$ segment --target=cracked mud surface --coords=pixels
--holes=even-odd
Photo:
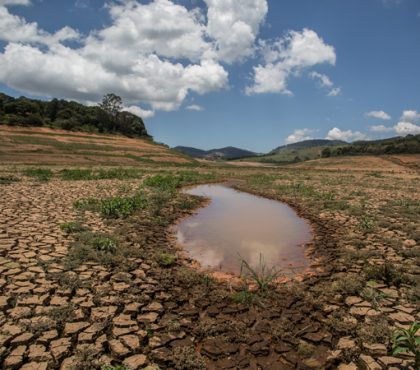
[[[234,175],[247,180],[237,188],[287,202],[312,222],[315,232],[314,246],[323,272],[300,283],[278,286],[254,304],[237,303],[231,296],[242,288],[215,282],[188,267],[182,257],[168,268],[157,263],[160,253],[174,252],[168,225],[191,211],[179,209],[171,203],[163,209],[167,223],[158,224],[141,212],[126,219],[107,221],[94,212],[77,212],[72,205],[77,199],[116,195],[123,182],[115,180],[35,182],[28,180],[0,186],[2,194],[0,201],[0,350],[3,369],[82,369],[121,364],[133,369],[414,369],[411,356],[389,356],[390,343],[388,334],[380,331],[409,325],[420,318],[418,302],[413,294],[419,283],[419,240],[417,174],[410,172],[373,176],[368,173],[344,175],[340,172],[273,171],[262,181],[261,169],[236,171]],[[66,260],[74,238],[60,229],[60,223],[79,220],[92,231],[115,235],[125,247],[135,251],[122,266],[112,267],[96,262],[88,261],[70,269]],[[401,277],[383,281],[367,268],[381,266],[389,262],[402,268]],[[129,187],[136,187],[141,180],[124,180]],[[345,201],[351,208],[340,207],[339,201]],[[232,176],[227,169],[220,171],[223,176]],[[401,210],[406,203],[410,212]]]

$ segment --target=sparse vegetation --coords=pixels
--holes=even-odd
[[[392,350],[392,354],[397,355],[401,353],[411,353],[415,358],[415,365],[417,368],[420,367],[420,323],[416,322],[411,325],[409,329],[398,329],[393,333],[392,344],[393,342]]]
[[[241,274],[245,279],[249,279],[256,284],[261,294],[266,294],[269,290],[270,286],[273,284],[276,279],[280,277],[281,272],[275,267],[268,267],[262,255],[260,253],[259,264],[257,267],[252,267],[245,259],[241,258]]]
[[[69,234],[86,231],[85,230],[87,229],[79,222],[75,221],[71,221],[69,222],[61,223],[60,225],[60,229]]]
[[[34,178],[38,181],[42,182],[46,182],[50,180],[53,176],[53,172],[49,169],[41,168],[29,168],[24,171],[24,175],[30,177]]]

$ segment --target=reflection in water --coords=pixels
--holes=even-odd
[[[211,198],[211,202],[207,207],[200,209],[198,213],[186,219],[177,226],[177,234],[178,242],[189,252],[190,256],[198,261],[202,266],[210,269],[236,273],[240,272],[240,255],[252,266],[258,266],[261,253],[267,265],[282,268],[294,267],[299,269],[307,267],[308,262],[305,258],[303,245],[311,240],[311,230],[309,224],[298,216],[289,206],[279,202],[237,191],[231,188],[221,185],[201,185],[184,191],[188,194],[204,196]]]

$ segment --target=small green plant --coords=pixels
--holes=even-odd
[[[85,211],[97,211],[99,208],[100,204],[100,200],[95,198],[85,198],[87,199],[82,199],[78,200],[74,203],[74,207],[78,210]]]
[[[105,365],[101,367],[101,370],[132,370],[124,365]]]
[[[360,218],[358,226],[358,229],[363,232],[368,232],[373,230],[374,228],[374,222],[371,216],[364,214],[360,217]]]
[[[373,280],[382,281],[388,285],[394,285],[399,287],[403,281],[403,272],[401,268],[390,263],[385,263],[381,265],[371,265],[365,268],[365,273],[368,280]]]
[[[260,292],[264,294],[268,291],[270,286],[280,275],[280,271],[273,267],[269,268],[265,262],[265,261],[261,253],[260,255],[258,268],[253,268],[246,260],[241,257],[241,276],[244,276],[246,278],[250,278],[257,285]]]
[[[53,175],[52,171],[50,169],[38,168],[29,168],[24,171],[24,175],[29,176],[27,177],[32,177],[41,182],[46,182],[50,180]]]
[[[415,357],[415,364],[416,368],[420,368],[420,333],[418,334],[420,327],[420,322],[414,322],[409,329],[398,329],[393,333],[392,344],[392,354],[397,355],[401,353],[412,353]]]
[[[235,292],[232,296],[232,300],[237,303],[245,304],[246,305],[252,305],[255,301],[257,297],[255,293],[249,290],[248,286],[246,286],[239,292]]]
[[[159,257],[158,261],[160,265],[165,267],[169,267],[173,265],[177,259],[176,255],[169,253],[161,253],[159,256]]]
[[[62,223],[60,225],[60,229],[65,232],[69,234],[78,232],[82,232],[86,230],[86,228],[78,222],[72,221],[68,222]]]
[[[372,303],[372,305],[376,308],[378,307],[380,302],[385,296],[385,294],[378,290],[372,287],[368,286],[362,290],[361,295],[364,299]]]
[[[93,247],[97,250],[100,251],[110,253],[115,253],[117,249],[117,241],[114,239],[110,237],[103,235],[98,235],[93,238],[91,242]]]

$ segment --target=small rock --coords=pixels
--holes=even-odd
[[[123,357],[129,354],[131,352],[118,340],[114,339],[109,341],[109,345],[112,353],[116,356],[119,357]]]
[[[146,364],[147,360],[147,358],[146,356],[141,354],[137,354],[137,355],[132,356],[125,359],[123,362],[124,365],[133,370],[135,370],[139,369]]]
[[[352,362],[349,364],[340,364],[337,369],[338,370],[358,370],[357,366]]]
[[[64,357],[68,352],[71,342],[69,338],[63,338],[52,341],[50,347],[50,351],[55,360],[57,361]]]
[[[376,356],[383,356],[387,354],[387,349],[385,345],[383,344],[377,343],[375,344],[363,343],[363,347],[369,352],[369,354]]]
[[[408,239],[403,242],[404,247],[411,248],[415,246],[416,246],[416,241],[412,239]]]
[[[401,312],[397,312],[397,313],[390,314],[389,317],[393,320],[402,323],[411,323],[415,321],[415,319],[413,316],[406,313]]]
[[[343,337],[341,338],[340,338],[338,343],[337,344],[337,348],[342,350],[351,349],[355,348],[356,344],[354,340],[349,337]]]
[[[360,359],[360,361],[364,366],[366,370],[381,370],[382,368],[371,356],[365,355],[361,355],[359,359]]]

